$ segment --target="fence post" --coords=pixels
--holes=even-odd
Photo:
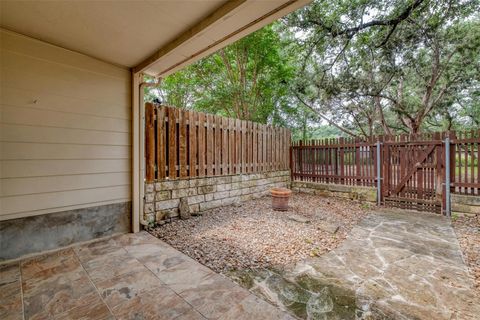
[[[380,151],[381,145],[380,141],[377,141],[376,144],[376,150],[377,174],[377,205],[381,205],[381,197],[382,193],[381,188],[381,153]]]
[[[146,172],[146,182],[152,182],[155,178],[155,109],[156,109],[154,105],[148,102],[145,106],[145,150]]]
[[[450,177],[450,138],[447,134],[447,136],[445,139],[445,174],[445,194],[446,198],[445,207],[445,214],[450,217],[451,215],[451,192],[450,188],[451,184]]]
[[[294,145],[291,140],[291,135],[290,137],[289,156],[290,175],[291,182],[295,181],[294,180],[294,172],[293,155],[293,149]]]

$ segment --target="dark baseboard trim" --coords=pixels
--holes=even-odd
[[[0,261],[5,260],[14,259],[29,254],[65,247],[77,242],[86,241],[106,236],[117,233],[125,233],[131,231],[131,202],[125,202],[59,212],[36,216],[0,221]]]

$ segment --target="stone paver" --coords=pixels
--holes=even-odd
[[[243,319],[248,311],[257,319],[292,319],[288,315],[275,307],[253,296],[247,291],[223,276],[219,275],[145,232],[118,236],[38,256],[18,262],[0,266],[0,319],[179,319]]]
[[[480,319],[480,300],[473,288],[474,282],[463,260],[457,239],[448,219],[439,215],[393,211],[372,213],[359,224],[341,246],[327,254],[298,263],[295,267],[282,273],[269,272],[253,275],[254,283],[251,290],[259,293],[302,318],[315,319],[446,319]]]

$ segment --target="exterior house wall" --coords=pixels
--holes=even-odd
[[[105,230],[129,231],[131,191],[131,83],[129,70],[122,68],[58,47],[11,32],[0,29],[0,211],[1,251],[7,250],[22,231],[10,232],[13,225],[36,223],[49,219],[35,220],[30,217],[56,213],[57,229],[71,223],[70,215],[95,212],[99,215],[110,215],[115,222],[122,221],[122,226]],[[79,237],[64,241],[62,245],[96,236],[104,235],[108,231],[98,233],[92,225],[87,232],[80,233]],[[43,226],[48,233],[48,223],[35,226],[40,233]],[[55,242],[43,247],[38,245],[38,250],[55,247]],[[20,255],[30,250],[16,248]]]

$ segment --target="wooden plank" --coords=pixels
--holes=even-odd
[[[250,121],[245,121],[245,131],[244,135],[245,139],[245,151],[246,149],[245,158],[245,171],[246,173],[250,173],[250,167],[251,161],[250,163],[251,147],[251,142]]]
[[[207,153],[206,161],[207,176],[212,176],[214,173],[214,152],[215,146],[214,127],[213,129],[214,123],[214,119],[213,115],[208,114],[207,117],[206,124],[207,138],[205,142],[206,146],[206,155]]]
[[[198,127],[197,125],[198,131],[198,156],[197,160],[198,164],[198,176],[202,177],[206,175],[205,168],[206,155],[205,140],[205,114],[203,113],[199,113],[198,116]]]
[[[197,132],[197,121],[199,113],[195,112],[189,112],[189,153],[188,151],[189,157],[189,177],[197,177],[197,165],[198,161],[197,146],[198,141]]]
[[[263,157],[263,172],[267,172],[269,170],[268,167],[267,147],[267,131],[268,127],[265,125],[263,126],[262,127],[262,132],[263,140],[262,144],[263,150],[262,149]]]
[[[241,161],[242,173],[247,173],[247,133],[246,135],[247,127],[247,121],[242,121],[241,123],[241,127],[242,155]]]
[[[253,166],[253,172],[258,172],[258,123],[254,123],[253,126],[253,139],[252,148]]]
[[[150,103],[146,103],[145,108],[145,148],[146,170],[146,178],[147,182],[152,182],[155,178],[155,113],[156,109],[154,105]]]
[[[263,125],[259,125],[257,129],[258,141],[257,139],[258,157],[258,162],[257,164],[258,172],[262,172],[264,171],[263,160],[263,130],[264,126]]]
[[[234,174],[235,172],[235,119],[229,118],[228,120],[229,140],[229,159],[228,170],[228,174]]]
[[[179,120],[179,174],[181,178],[187,178],[187,137],[186,114],[185,110],[178,109]]]
[[[241,162],[242,157],[241,155],[242,151],[241,142],[241,120],[237,119],[235,121],[236,125],[235,134],[235,173],[239,175],[242,171]]]
[[[229,143],[228,126],[229,122],[227,118],[223,117],[221,118],[222,122],[222,175],[227,175],[228,173],[228,165],[229,151],[228,153],[229,147]]]
[[[215,145],[214,150],[215,158],[214,162],[215,166],[215,175],[221,175],[221,163],[222,141],[222,121],[221,117],[217,116],[214,116],[215,126]]]
[[[169,134],[168,139],[169,140],[168,145],[168,163],[169,161],[168,169],[169,179],[177,179],[177,172],[176,168],[177,162],[177,131],[176,129],[177,113],[175,108],[168,108],[168,130]]]
[[[392,192],[392,194],[397,194],[404,188],[406,183],[412,176],[416,171],[418,168],[419,164],[420,164],[425,161],[428,156],[435,150],[435,146],[430,146],[427,150],[422,153],[420,157],[416,160],[416,165],[410,168],[409,167],[406,173],[397,185],[397,186]]]
[[[157,172],[158,170],[157,178],[163,180],[166,176],[166,138],[165,125],[166,121],[165,116],[165,108],[166,107],[162,106],[158,108],[157,115],[157,122],[156,120],[157,128]]]

